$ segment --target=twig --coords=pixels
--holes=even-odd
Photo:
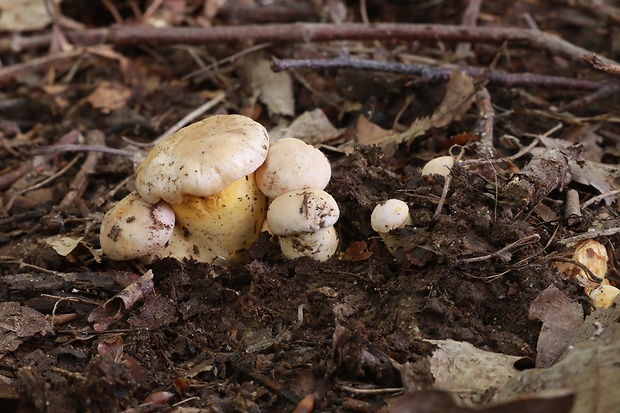
[[[604,193],[598,195],[586,201],[581,204],[581,209],[587,208],[588,207],[594,203],[598,202],[608,197],[620,194],[620,189],[616,190],[614,190]]]
[[[84,53],[84,50],[80,49],[74,49],[76,50],[65,51],[47,55],[45,56],[27,60],[27,61],[9,66],[0,69],[0,83],[8,82],[10,80],[15,76],[27,70],[59,61],[74,58]]]
[[[620,65],[613,63],[609,63],[604,61],[599,57],[594,53],[582,57],[583,61],[587,63],[594,68],[606,74],[616,77],[620,77]]]
[[[11,186],[16,181],[31,171],[42,163],[46,163],[55,158],[58,155],[55,153],[51,153],[42,156],[40,159],[34,159],[27,162],[22,166],[5,174],[0,176],[0,190],[4,190]],[[77,141],[81,135],[76,131],[72,131],[61,137],[56,144],[51,146],[54,147],[72,143]]]
[[[411,82],[415,85],[422,83],[434,82],[448,79],[455,67],[438,67],[421,64],[407,64],[399,62],[383,62],[379,61],[346,57],[340,57],[333,59],[284,59],[272,58],[272,69],[275,71],[309,69],[317,70],[324,69],[344,68],[369,71],[377,71],[419,76],[424,79]],[[590,80],[531,73],[512,73],[501,70],[470,66],[457,67],[464,73],[472,77],[486,75],[488,83],[500,85],[507,87],[537,87],[592,91],[599,90],[603,85],[599,82]]]
[[[63,144],[52,146],[40,147],[34,150],[35,153],[48,155],[49,154],[56,154],[64,152],[98,152],[127,157],[131,158],[135,155],[134,151],[112,148],[104,146],[73,144]]]
[[[78,160],[83,156],[81,154],[76,156],[69,162],[60,170],[51,176],[36,184],[29,187],[15,192],[5,206],[2,214],[6,214],[9,212],[18,196],[30,191],[37,189],[51,182],[63,174],[76,164]]]
[[[479,111],[480,112],[478,120],[474,128],[474,132],[481,137],[478,146],[478,151],[484,156],[490,158],[495,157],[496,153],[493,142],[493,129],[495,118],[495,113],[491,101],[491,97],[486,87],[483,87],[477,92],[475,101]]]
[[[96,166],[100,158],[100,152],[93,151],[88,153],[87,157],[79,171],[76,175],[70,187],[71,189],[65,196],[58,206],[58,210],[62,211],[66,211],[71,207],[75,206],[74,204],[77,199],[82,196],[86,188],[90,174],[94,172]],[[105,138],[102,132],[94,129],[88,136],[95,146],[104,145],[105,143]]]
[[[529,29],[513,28],[426,24],[380,23],[368,25],[361,23],[333,24],[325,23],[292,23],[287,24],[223,26],[205,28],[193,27],[174,27],[162,28],[127,26],[115,26],[104,28],[67,32],[67,38],[76,45],[94,45],[104,43],[123,45],[203,44],[246,41],[263,42],[295,42],[300,43],[345,40],[396,40],[438,42],[471,42],[501,44],[508,41],[511,46],[526,46],[547,50],[553,54],[564,57],[575,63],[580,62],[584,55],[591,55],[590,51],[549,33]],[[45,47],[49,42],[49,35],[31,37],[13,36],[0,39],[0,50],[18,51],[28,48]],[[611,59],[601,58],[606,64],[618,64]]]
[[[557,241],[560,244],[564,245],[577,242],[584,240],[591,239],[599,237],[615,235],[615,234],[620,233],[620,227],[615,227],[604,230],[589,231],[575,236],[561,239]]]
[[[191,112],[170,128],[160,136],[156,140],[152,141],[150,145],[155,145],[174,133],[191,122],[195,119],[203,114],[221,102],[225,99],[227,95],[225,91],[221,91],[221,92],[211,99]]]
[[[340,389],[347,392],[355,394],[373,395],[377,394],[396,393],[404,391],[404,388],[377,388],[371,389],[357,388],[349,386],[341,385]]]
[[[488,260],[492,258],[503,254],[506,252],[518,247],[531,243],[536,242],[540,240],[540,234],[532,234],[532,235],[522,238],[492,253],[483,256],[467,258],[460,259],[459,261],[463,263],[472,263],[484,261]]]
[[[460,23],[464,26],[476,26],[477,21],[480,15],[480,11],[482,0],[469,0],[467,7],[464,12]],[[457,56],[462,57],[467,56],[470,52],[471,47],[471,43],[459,43],[456,48],[455,52]]]
[[[584,264],[576,260],[567,258],[559,257],[550,257],[545,261],[560,262],[564,262],[572,264],[577,266],[581,268],[587,275],[589,279],[600,284],[604,280],[597,276]]]
[[[592,93],[574,100],[560,107],[560,111],[571,112],[582,111],[595,103],[606,99],[615,98],[620,92],[620,84],[612,83],[610,84],[603,84],[599,89]]]
[[[444,185],[441,196],[438,203],[436,210],[433,216],[433,220],[437,220],[441,214],[443,206],[447,198],[447,195],[450,188],[453,177],[452,170],[449,175],[446,177]],[[459,163],[465,151],[461,150],[454,160],[455,165]]]

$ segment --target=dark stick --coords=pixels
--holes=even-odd
[[[424,78],[423,82],[447,80],[453,69],[416,64],[407,64],[399,62],[385,62],[344,57],[334,59],[307,60],[280,59],[272,58],[272,70],[277,71],[303,69],[314,69],[347,68],[359,70],[376,71],[395,73],[420,76]],[[510,87],[537,87],[592,91],[600,89],[602,84],[596,81],[530,73],[511,73],[500,70],[489,70],[481,67],[463,66],[458,69],[475,78],[488,72],[488,83]],[[414,81],[413,84],[419,83],[423,81]]]
[[[580,62],[583,55],[590,55],[591,51],[578,46],[551,34],[530,29],[426,24],[378,23],[369,25],[356,23],[341,24],[313,23],[288,23],[284,24],[227,26],[217,26],[209,28],[185,27],[161,28],[126,26],[117,26],[65,33],[67,37],[73,44],[86,46],[107,43],[122,45],[145,45],[221,43],[243,41],[266,42],[322,42],[338,40],[386,40],[445,42],[475,42],[499,44],[507,42],[512,46],[527,46],[547,50],[553,54],[562,56],[573,62]],[[23,37],[15,35],[0,39],[0,50],[9,50],[18,51],[26,48],[43,47],[48,45],[50,36]],[[618,64],[611,59],[601,58],[606,64]]]

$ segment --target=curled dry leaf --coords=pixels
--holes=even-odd
[[[139,279],[125,288],[119,293],[107,301],[101,306],[93,310],[88,318],[88,322],[94,322],[94,329],[98,331],[103,331],[107,330],[108,326],[121,318],[127,310],[131,309],[137,303],[145,299],[148,294],[154,289],[153,278],[153,273],[150,269]]]

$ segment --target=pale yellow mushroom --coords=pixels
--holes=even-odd
[[[154,258],[173,257],[180,260],[193,259],[204,262],[224,264],[232,260],[244,260],[246,251],[257,238],[266,214],[266,198],[259,190],[253,173],[265,160],[269,145],[269,138],[263,126],[247,117],[239,115],[216,115],[185,127],[156,145],[138,168],[136,180],[136,190],[147,203],[156,204],[162,200],[168,203],[174,212],[176,219],[173,232],[167,244],[150,257]]]

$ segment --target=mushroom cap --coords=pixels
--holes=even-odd
[[[290,191],[309,188],[325,189],[331,177],[331,166],[326,156],[318,149],[297,138],[283,138],[271,145],[266,160],[256,171],[257,182],[262,192],[269,197],[273,198]]]
[[[114,260],[126,260],[143,257],[154,253],[165,246],[172,234],[176,216],[170,206],[163,202],[151,204],[142,199],[137,192],[132,192],[106,213],[102,221],[100,233],[100,242],[103,252],[110,258]]]
[[[279,237],[279,243],[284,257],[291,260],[302,257],[309,257],[315,260],[323,262],[327,260],[334,255],[338,247],[338,237],[334,227],[330,227],[322,228],[314,232]]]
[[[269,137],[263,126],[247,117],[240,115],[215,115],[181,129],[155,146],[150,152],[137,170],[136,190],[146,201],[153,204],[162,199],[171,204],[180,203],[185,195],[201,197],[210,196],[221,192],[236,180],[253,172],[265,161],[269,146]]]
[[[181,203],[170,205],[176,216],[176,224],[172,235],[167,245],[155,254],[155,258],[173,257],[179,260],[190,259],[213,264],[224,265],[231,261],[242,261],[246,258],[246,251],[258,237],[266,215],[267,203],[265,195],[260,192],[254,178],[254,174],[250,174],[235,181],[223,191],[213,196],[201,197],[186,195]]]
[[[324,191],[319,189],[307,189],[287,192],[275,198],[269,206],[267,214],[267,220],[269,227],[273,233],[280,236],[311,232],[316,231],[321,228],[333,226],[339,218],[339,209],[335,200],[331,195]]]
[[[427,162],[423,168],[421,173],[423,176],[435,174],[440,175],[447,177],[451,172],[451,170],[454,164],[454,158],[451,156],[441,156],[431,160]]]
[[[387,233],[392,230],[409,224],[412,222],[409,214],[409,207],[404,201],[396,199],[391,199],[377,205],[374,209],[371,215],[371,225],[374,230],[380,233]]]

